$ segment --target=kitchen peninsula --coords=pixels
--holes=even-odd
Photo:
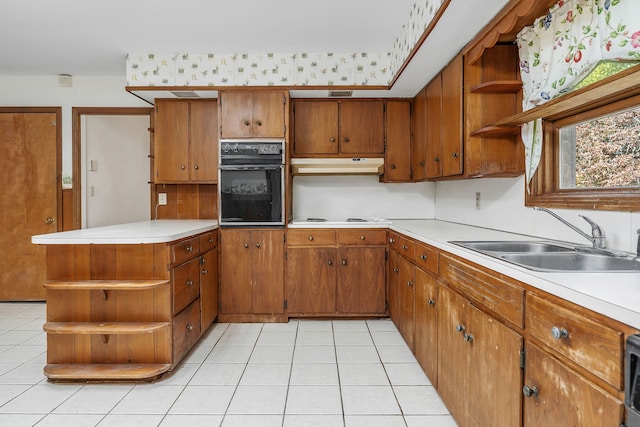
[[[33,236],[32,243],[46,245],[46,284],[47,317],[44,328],[47,333],[47,362],[45,373],[50,380],[64,381],[83,380],[151,380],[173,369],[217,317],[218,285],[217,220],[155,220]]]

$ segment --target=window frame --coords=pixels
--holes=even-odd
[[[633,95],[622,99],[595,107],[586,107],[557,115],[552,118],[543,119],[543,147],[539,166],[525,195],[525,206],[541,206],[551,208],[569,208],[591,210],[624,211],[640,211],[640,187],[611,188],[599,189],[560,189],[560,170],[559,166],[560,154],[560,147],[559,128],[640,105],[640,95]]]

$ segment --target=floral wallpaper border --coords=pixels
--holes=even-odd
[[[275,53],[129,53],[126,57],[126,86],[330,86],[388,86],[391,82],[442,5],[445,0],[421,0],[413,3],[407,19],[394,43],[392,52],[381,53],[359,52],[344,53],[320,52]]]

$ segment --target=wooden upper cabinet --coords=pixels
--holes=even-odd
[[[340,151],[344,154],[365,154],[369,155],[384,154],[384,103],[381,101],[356,101],[352,102],[343,102],[340,106]]]
[[[463,136],[463,60],[460,54],[442,71],[442,133],[441,137],[442,145],[441,154],[442,172],[442,176],[453,176],[463,174],[463,145],[464,141]]]
[[[442,102],[442,75],[439,74],[428,84],[424,90],[425,105],[422,114],[426,114],[423,147],[424,154],[423,157],[427,161],[424,167],[424,177],[429,178],[436,178],[442,176],[442,131],[443,125]]]
[[[385,148],[384,101],[361,101],[357,100],[339,101],[330,100],[325,101],[300,100],[295,102],[293,110],[294,114],[294,155],[301,156],[313,155],[324,156],[368,156],[381,157],[384,153]]]
[[[295,150],[295,154],[338,154],[339,149],[338,138],[338,120],[339,104],[336,102],[322,102],[306,101],[296,103],[294,108],[295,120],[294,132]]]
[[[414,181],[423,181],[427,177],[426,173],[427,153],[427,137],[426,132],[427,110],[426,99],[427,88],[423,88],[412,100],[411,129],[411,140],[410,144],[412,179]]]
[[[411,160],[410,156],[411,128],[411,116],[410,112],[411,106],[409,101],[387,101],[386,106],[386,114],[385,118],[386,128],[385,170],[383,178],[385,182],[409,182],[411,179]]]
[[[154,157],[154,183],[161,183],[200,182],[213,183],[217,182],[218,144],[217,129],[218,125],[217,116],[217,100],[188,101],[182,100],[157,100],[155,108]]]
[[[220,91],[221,110],[221,138],[283,138],[285,134],[285,109],[286,97],[282,91],[266,92],[234,92]]]

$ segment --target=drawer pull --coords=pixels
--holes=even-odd
[[[429,303],[427,304],[432,306],[435,305],[435,301],[433,299],[429,298],[427,302]]]
[[[309,235],[308,239],[310,240],[308,241],[313,241],[314,239],[315,238],[311,235]]]
[[[209,238],[208,240],[208,244],[209,242],[210,244],[214,242],[215,241],[211,238]]]
[[[526,397],[537,397],[538,395],[538,390],[536,386],[532,387],[530,387],[526,385],[524,385],[523,388],[523,395]]]
[[[471,334],[467,334],[466,332],[463,336],[463,340],[466,342],[468,342],[472,343],[474,339],[474,336]]]
[[[193,326],[191,324],[187,324],[186,329],[190,331],[193,330]]]
[[[204,275],[208,274],[208,270],[204,269],[200,271],[202,272],[201,273]]]
[[[393,244],[393,242],[394,244],[396,240],[394,238],[390,238],[389,241],[389,243]]]
[[[187,246],[185,249],[186,252],[192,252],[193,250],[193,246],[189,245],[191,246]]]
[[[408,248],[408,246],[406,245],[402,245],[402,249],[405,250],[409,249]]]
[[[466,329],[467,328],[463,325],[461,324],[457,324],[459,325],[456,325],[456,331],[460,333],[464,332]]]
[[[193,285],[193,281],[190,279],[189,278],[186,282],[186,286],[191,286]]]
[[[427,259],[427,255],[424,255],[424,254],[420,256],[421,260],[426,261]]]
[[[399,270],[397,267],[393,269],[394,274],[395,273],[398,273],[399,271]]]
[[[360,240],[364,241],[365,240],[365,236],[363,235],[361,235],[360,238]]]
[[[551,328],[551,334],[554,339],[559,340],[564,338],[568,338],[569,336],[568,330],[565,328],[560,328],[555,326]]]

